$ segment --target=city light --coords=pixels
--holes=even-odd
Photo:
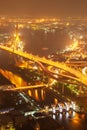
[[[48,130],[48,126],[52,125],[53,130],[55,130],[54,126],[58,127],[58,124],[54,124],[59,122],[63,125],[71,129],[71,126],[80,128],[80,122],[82,127],[84,127],[82,123],[85,122],[85,116],[87,104],[86,95],[87,97],[87,52],[86,50],[87,46],[86,41],[87,37],[86,24],[87,19],[77,18],[64,18],[58,19],[54,17],[52,18],[44,17],[28,18],[30,17],[24,18],[17,18],[1,17],[0,20],[1,33],[0,36],[0,60],[1,58],[0,67],[0,80],[1,84],[0,89],[0,105],[2,105],[0,109],[0,121],[4,121],[1,119],[4,114],[11,116],[11,120],[13,123],[14,127],[16,127],[16,121],[20,120],[23,121],[22,117],[26,119],[24,124],[19,123],[20,129],[24,127],[27,123],[34,129],[39,130],[41,127]],[[2,98],[4,96],[3,100],[5,100],[5,106],[7,102],[6,110],[4,110]],[[1,94],[5,92],[11,96],[5,94]],[[12,105],[13,106],[9,107],[11,103],[12,99]],[[17,120],[20,116],[22,118]],[[45,128],[45,123],[47,125]],[[8,100],[10,97],[11,100]],[[53,124],[51,123],[56,122]]]

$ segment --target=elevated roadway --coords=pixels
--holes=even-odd
[[[14,88],[7,89],[8,91],[11,90],[13,91],[20,90],[32,89],[41,88],[49,86],[45,84],[42,84],[38,85],[26,86]]]
[[[5,46],[0,45],[0,48],[3,50],[7,51],[11,53],[13,53],[20,56],[25,58],[36,62],[40,62],[45,64],[53,66],[57,68],[59,68],[65,71],[70,73],[71,74],[75,77],[76,77],[76,79],[77,81],[83,83],[81,84],[87,85],[87,77],[84,75],[79,71],[78,70],[71,67],[70,67],[64,63],[56,62],[49,60],[45,58],[37,57],[39,56],[34,56],[34,55],[23,52],[16,50],[10,48]]]

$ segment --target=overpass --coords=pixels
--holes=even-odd
[[[14,88],[7,89],[5,89],[9,91],[10,90],[14,91],[19,90],[25,90],[29,89],[27,90],[31,89],[42,88],[49,86],[45,84],[42,84],[38,85],[26,86]]]
[[[71,74],[71,76],[72,74],[74,78],[75,77],[77,81],[83,83],[81,84],[87,85],[87,77],[83,74],[81,73],[83,72],[78,71],[78,70],[68,66],[67,64],[66,66],[66,63],[55,62],[51,60],[49,60],[45,58],[41,57],[43,58],[37,56],[31,55],[33,54],[28,54],[28,53],[16,50],[5,46],[0,45],[0,49],[7,51],[11,53],[13,53],[20,56],[25,58],[29,60],[35,61],[36,62],[40,62],[45,64],[50,65],[63,70]]]

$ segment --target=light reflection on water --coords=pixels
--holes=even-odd
[[[13,125],[13,122],[10,122],[6,125],[1,124],[0,126],[0,130],[16,130]]]
[[[33,97],[36,101],[45,101],[46,97],[45,90],[43,89],[35,89],[31,90],[28,90],[28,92],[29,96]]]
[[[11,116],[2,115],[4,116],[0,115],[0,130],[16,130],[13,124],[14,124],[11,118],[9,117]]]
[[[73,111],[74,112],[69,111],[71,112],[61,113],[54,114],[52,115],[53,119],[57,120],[60,124],[64,126],[66,128],[63,130],[68,130],[66,129],[71,130],[84,130],[82,129],[86,130],[87,128],[87,124],[86,126],[87,122],[87,121],[84,114],[79,114]],[[48,102],[49,105],[50,99],[52,104],[54,104],[52,103],[56,104],[60,101],[52,95],[48,94],[47,90],[46,92],[45,89],[40,89],[36,91],[37,93],[32,92],[32,90],[30,90],[31,92],[32,97],[36,99],[37,101],[41,101],[41,104],[43,101],[46,106]],[[35,94],[37,95],[32,95]],[[35,91],[34,89],[33,91]]]
[[[56,113],[52,115],[53,119],[57,120],[59,123],[65,127],[65,130],[67,129],[70,130],[84,130],[82,129],[86,130],[87,128],[87,121],[85,121],[85,115],[83,114],[78,114],[73,111],[73,112]],[[28,94],[37,100],[38,101],[42,101],[40,102],[44,101],[46,104],[47,102],[45,102],[46,99],[47,98],[51,99],[47,96],[49,95],[46,95],[46,91],[43,89],[34,89],[36,90],[32,89],[34,90],[30,90],[29,89]],[[1,114],[0,117],[0,130],[17,130],[17,129],[14,125],[14,123],[12,119],[6,116],[6,118],[4,115],[1,121]],[[54,100],[51,100],[55,102],[53,103],[57,103],[57,99],[54,98]],[[24,130],[28,130],[26,129],[21,129]]]

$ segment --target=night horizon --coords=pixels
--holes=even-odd
[[[87,1],[85,0],[0,0],[0,130],[87,130]]]
[[[87,10],[87,1],[85,0],[60,0],[62,1],[58,0],[46,0],[48,1],[39,0],[35,1],[35,0],[7,0],[6,1],[4,0],[2,1],[0,0],[0,15],[9,15],[14,16],[12,15],[20,16],[27,15],[33,17],[55,17],[60,18],[58,17],[76,16],[80,17],[81,15],[82,17],[85,16],[86,18]]]

